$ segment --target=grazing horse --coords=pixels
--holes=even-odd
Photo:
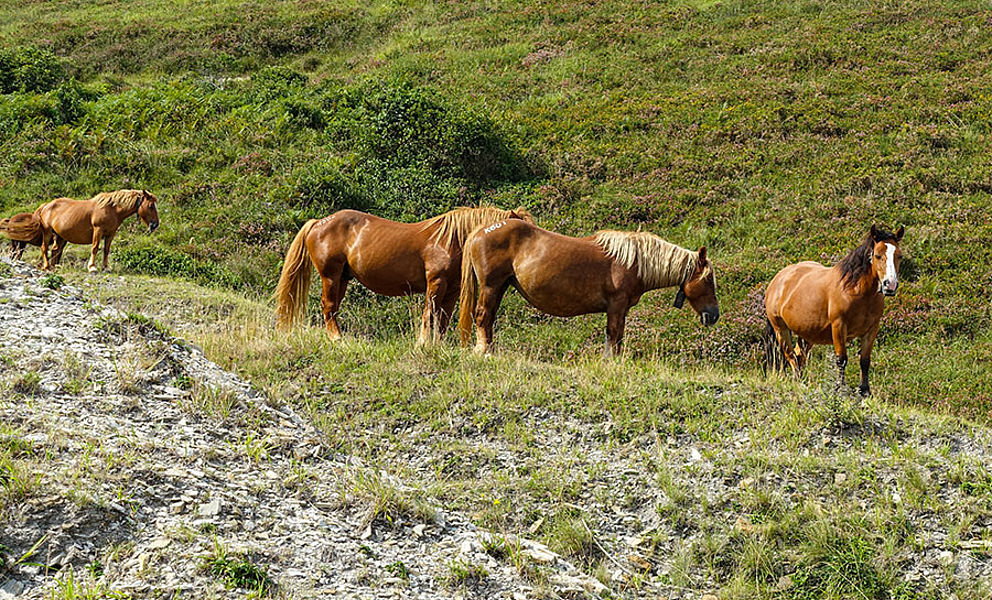
[[[607,353],[620,353],[627,313],[645,292],[655,289],[679,286],[674,306],[680,308],[687,298],[705,326],[714,324],[719,316],[714,271],[704,247],[695,252],[679,247],[647,232],[601,231],[590,237],[574,238],[551,232],[521,221],[505,221],[477,230],[466,243],[463,260],[459,325],[463,347],[470,342],[472,322],[476,323],[477,341],[475,350],[480,353],[490,352],[496,311],[507,288],[512,284],[531,305],[545,313],[565,317],[600,312],[607,312]]]
[[[832,268],[809,261],[787,266],[774,277],[765,294],[767,351],[766,357],[771,366],[785,368],[786,360],[796,375],[801,373],[813,345],[833,345],[839,371],[838,387],[843,387],[847,361],[847,343],[855,338],[861,338],[860,360],[861,380],[858,390],[863,397],[870,394],[868,375],[872,347],[878,332],[884,305],[883,296],[895,296],[898,285],[898,270],[901,258],[899,246],[905,229],[901,226],[895,234],[881,230],[873,225],[862,243]],[[793,349],[792,334],[798,337],[798,344]],[[771,341],[773,335],[777,344]]]
[[[521,207],[512,211],[489,207],[459,208],[419,223],[400,223],[353,210],[342,210],[320,220],[311,220],[303,225],[287,252],[277,289],[277,323],[280,328],[288,328],[304,314],[312,270],[306,262],[312,263],[322,280],[322,310],[328,335],[333,340],[341,337],[337,316],[349,280],[353,278],[375,293],[390,296],[402,296],[426,292],[425,304],[418,340],[420,344],[439,339],[447,329],[458,294],[463,242],[475,228],[500,220],[513,219],[533,220],[529,212]]]
[[[159,219],[156,206],[157,198],[148,191],[142,190],[123,189],[111,192],[101,193],[88,200],[75,200],[68,198],[59,198],[41,206],[34,214],[40,219],[43,236],[41,245],[43,269],[49,269],[58,263],[66,244],[92,244],[91,254],[88,266],[90,272],[97,272],[96,259],[100,241],[104,239],[103,258],[103,270],[109,270],[108,260],[112,240],[123,221],[135,213],[152,233],[159,227]],[[48,256],[48,248],[54,236],[55,244],[51,262]]]
[[[11,259],[20,260],[27,245],[41,246],[43,237],[40,220],[33,213],[20,213],[0,221],[0,232],[11,240]]]

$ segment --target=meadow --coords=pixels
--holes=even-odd
[[[568,543],[584,536],[576,510],[561,507],[595,485],[514,476],[479,490],[493,456],[472,457],[459,431],[481,431],[535,462],[545,443],[527,437],[542,415],[599,429],[600,450],[671,436],[718,440],[722,429],[745,431],[774,457],[747,467],[829,471],[890,452],[919,469],[921,462],[892,448],[904,434],[987,425],[990,411],[992,192],[992,22],[982,2],[740,1],[437,2],[397,1],[350,2],[157,0],[90,2],[11,0],[0,28],[0,214],[31,210],[44,200],[126,187],[148,188],[159,197],[162,228],[150,236],[130,222],[117,238],[111,264],[126,278],[79,278],[96,294],[162,321],[282,400],[304,407],[347,451],[401,465],[409,447],[429,447],[426,431],[444,431],[453,477],[468,492],[441,490],[432,496],[478,514],[485,525],[527,529],[541,510],[554,512],[534,534]],[[692,315],[670,308],[673,291],[648,294],[629,316],[626,358],[602,361],[603,315],[561,321],[538,314],[511,292],[497,327],[497,357],[488,363],[463,355],[453,344],[426,351],[411,348],[413,317],[420,300],[381,299],[351,285],[340,319],[350,342],[330,348],[313,329],[280,340],[269,330],[268,303],[287,244],[306,219],[353,207],[400,220],[418,220],[459,205],[528,206],[543,227],[579,236],[605,228],[649,230],[688,248],[706,245],[716,265],[722,320],[704,331]],[[870,509],[844,497],[866,480],[851,478],[838,487],[825,515],[806,505],[750,498],[774,529],[760,547],[731,535],[721,547],[689,547],[685,577],[669,584],[774,597],[781,575],[809,569],[809,587],[788,591],[867,597],[977,591],[899,582],[900,552],[913,545],[913,517],[894,505]],[[899,296],[888,300],[872,364],[873,399],[862,409],[821,389],[834,369],[827,349],[815,353],[806,383],[761,376],[761,291],[778,269],[797,260],[835,261],[858,244],[872,223],[906,227]],[[838,432],[877,418],[888,433],[854,439],[858,456],[829,453],[828,463],[785,457],[782,448],[801,451],[819,430]],[[852,574],[856,588],[829,586],[816,566],[853,553],[873,566]],[[692,478],[662,470],[650,476],[670,483],[671,514],[690,502]],[[981,528],[987,499],[964,517],[952,511],[964,533]],[[703,510],[691,527],[706,533],[722,513]],[[594,568],[609,561],[580,543],[574,551]],[[513,514],[502,515],[491,499],[513,496]],[[923,507],[930,483],[908,478]],[[64,272],[78,271],[83,250],[74,248]],[[715,451],[732,471],[742,457]],[[906,528],[880,535],[896,516]],[[724,564],[718,556],[750,556]]]

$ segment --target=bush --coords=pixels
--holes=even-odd
[[[307,78],[303,75],[287,67],[279,66],[273,66],[261,70],[252,77],[250,94],[255,103],[266,103],[276,99],[288,97],[295,91],[301,90],[306,86]]]
[[[235,277],[221,267],[213,263],[200,261],[180,252],[169,250],[162,247],[132,249],[126,248],[115,253],[115,260],[121,268],[135,273],[158,276],[182,277],[203,283],[228,287],[237,287],[238,282]]]
[[[62,61],[50,51],[30,46],[12,50],[0,50],[0,93],[8,94],[19,91],[28,92],[47,92],[57,87],[66,77],[66,70]]]
[[[359,210],[367,210],[371,208],[368,197],[358,187],[353,179],[343,171],[343,163],[336,160],[327,160],[315,164],[307,168],[299,177],[291,193],[290,203],[301,210],[301,218],[318,218],[335,211],[347,208]]]

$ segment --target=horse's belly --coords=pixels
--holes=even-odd
[[[569,317],[592,313],[605,312],[607,308],[606,297],[593,286],[589,286],[587,282],[573,281],[568,278],[549,278],[545,279],[525,278],[521,279],[518,275],[515,287],[530,304],[541,311],[554,316]]]

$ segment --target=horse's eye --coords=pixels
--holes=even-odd
[[[881,259],[881,255],[880,254],[876,254],[873,256],[877,259]]]

